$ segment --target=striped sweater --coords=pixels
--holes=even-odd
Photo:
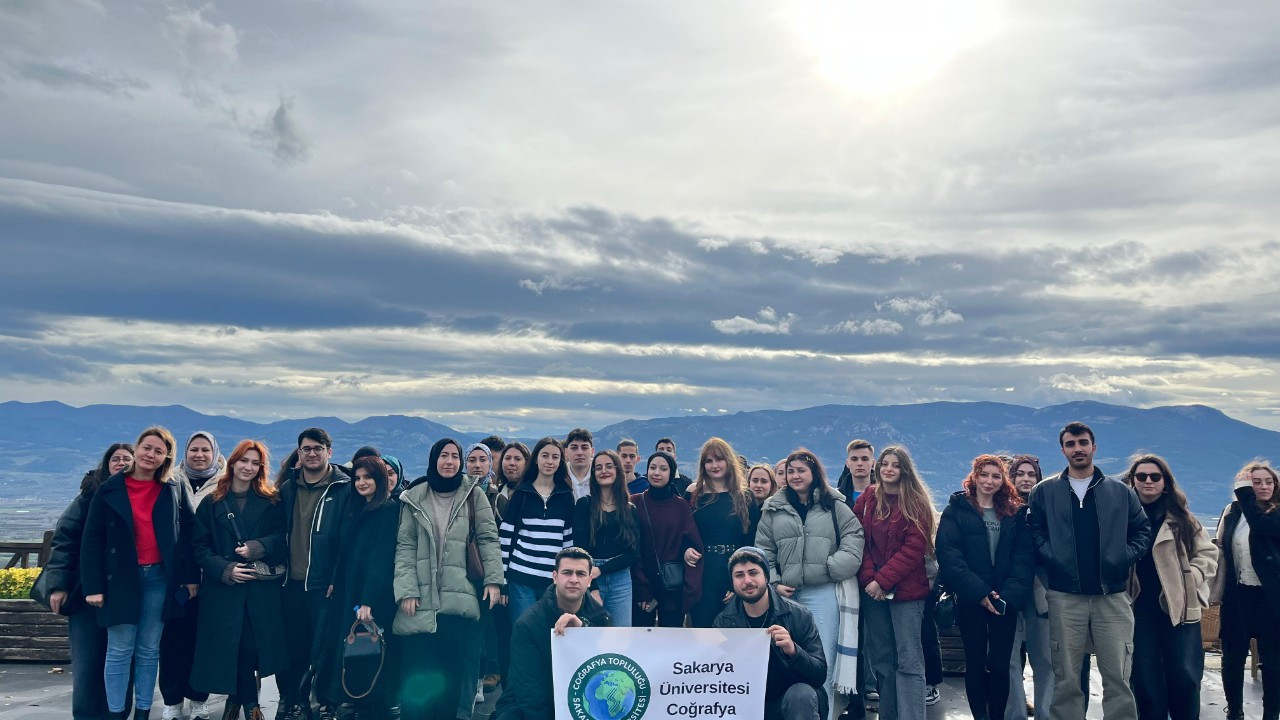
[[[556,554],[560,550],[572,545],[574,505],[573,491],[567,484],[557,483],[550,497],[544,501],[532,486],[532,481],[517,485],[507,504],[499,530],[500,545],[507,583],[516,583],[541,591],[551,584]]]

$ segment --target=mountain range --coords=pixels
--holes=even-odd
[[[959,485],[976,453],[999,451],[1038,454],[1046,474],[1059,472],[1065,463],[1058,449],[1057,432],[1069,420],[1083,420],[1096,431],[1098,448],[1096,462],[1106,473],[1121,473],[1130,454],[1140,450],[1165,455],[1197,514],[1217,513],[1229,498],[1231,477],[1246,462],[1258,456],[1280,455],[1280,434],[1236,420],[1211,407],[1199,405],[1138,408],[1092,402],[1075,402],[1042,408],[995,403],[941,402],[898,406],[829,405],[789,411],[766,410],[707,416],[687,416],[625,421],[594,430],[597,448],[612,447],[622,438],[634,438],[646,452],[660,436],[673,437],[684,472],[691,475],[700,444],[710,436],[722,436],[751,461],[775,461],[794,448],[805,445],[821,457],[834,481],[842,466],[844,445],[855,436],[870,440],[878,449],[891,442],[907,445],[940,504]],[[467,444],[488,433],[464,433],[417,416],[376,416],[352,423],[333,417],[318,417],[263,423],[199,413],[182,406],[145,407],[117,405],[92,405],[78,408],[57,402],[9,402],[0,403],[0,503],[25,499],[69,500],[85,470],[95,465],[106,446],[117,441],[133,441],[141,428],[156,423],[170,428],[181,443],[198,428],[214,433],[226,455],[240,438],[263,439],[276,462],[296,446],[297,432],[312,425],[326,428],[335,440],[335,462],[345,462],[360,445],[370,444],[400,458],[410,476],[423,474],[430,444],[449,435]],[[537,438],[520,438],[531,446]]]

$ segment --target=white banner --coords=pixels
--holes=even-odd
[[[552,656],[557,720],[636,720],[662,718],[727,718],[763,720],[763,705],[771,639],[764,629],[602,628],[568,628],[564,636],[552,635]]]

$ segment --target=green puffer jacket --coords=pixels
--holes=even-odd
[[[454,499],[447,528],[442,533],[435,528],[427,498],[430,489],[426,481],[413,486],[400,495],[401,511],[397,540],[393,586],[396,603],[408,598],[418,598],[419,604],[414,616],[410,617],[398,607],[392,627],[394,634],[435,633],[437,626],[437,615],[441,613],[479,620],[479,607],[476,589],[466,577],[466,544],[470,529],[470,517],[473,507],[476,526],[476,541],[484,568],[485,584],[504,585],[504,578],[497,529],[492,508],[475,478],[469,475],[464,477]],[[445,544],[442,564],[437,566],[436,541],[442,537]],[[468,503],[467,497],[474,494],[473,503]]]
[[[830,489],[834,496],[835,522],[828,510],[819,505],[810,506],[802,525],[800,515],[788,500],[788,494],[784,488],[767,499],[763,506],[755,543],[765,554],[770,566],[771,582],[797,588],[843,581],[855,576],[861,564],[864,546],[863,527],[837,491]],[[835,536],[839,525],[839,539]]]

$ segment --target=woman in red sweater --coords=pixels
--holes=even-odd
[[[684,560],[684,551],[691,548],[701,554],[705,551],[688,502],[677,494],[670,482],[676,467],[675,459],[667,452],[657,451],[650,456],[647,464],[649,488],[642,493],[632,496],[640,526],[639,561],[633,568],[633,582],[636,601],[642,613],[658,613],[658,627],[682,627],[685,614],[701,596],[702,564],[688,565]]]
[[[193,517],[170,475],[176,443],[171,433],[162,427],[150,427],[137,438],[133,467],[110,477],[96,492],[89,509],[81,549],[82,581],[86,603],[98,608],[99,623],[107,628],[107,649],[104,675],[110,718],[123,718],[131,665],[134,672],[135,720],[148,718],[158,672],[159,648],[164,622],[182,611],[180,605],[198,592],[198,576],[191,559],[188,539]]]
[[[934,510],[928,489],[917,474],[907,448],[900,446],[888,446],[882,450],[876,468],[877,483],[859,496],[854,509],[864,528],[865,547],[858,579],[870,601],[861,606],[864,620],[863,652],[876,676],[880,695],[879,716],[882,720],[925,720],[925,690],[924,665],[920,634],[925,601],[931,589],[925,568],[925,556],[933,553]]]

